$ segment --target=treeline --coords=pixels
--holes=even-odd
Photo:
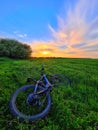
[[[4,56],[12,58],[17,58],[21,59],[30,57],[30,56],[32,52],[32,51],[29,45],[25,44],[22,43],[16,40],[10,39],[0,39],[0,56]]]

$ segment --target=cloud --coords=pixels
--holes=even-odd
[[[17,37],[22,38],[26,38],[27,36],[27,34],[23,34],[18,31],[15,31],[13,32]]]
[[[48,27],[51,33],[52,39],[51,37],[50,41],[37,41],[33,42],[32,46],[34,50],[39,51],[43,48],[45,50],[50,49],[51,55],[49,56],[54,56],[73,57],[83,57],[98,58],[98,14],[97,16],[98,11],[97,10],[98,0],[77,0],[77,2],[73,8],[69,7],[65,16],[64,17],[64,13],[61,17],[60,15],[57,16],[58,26],[56,29],[51,26],[53,25],[48,25]],[[48,47],[44,48],[45,44]],[[34,54],[37,55],[37,53]]]
[[[27,34],[18,34],[18,37],[22,38],[27,37]]]
[[[51,56],[49,57],[54,56],[53,53],[56,52],[57,52],[57,48],[54,42],[50,41],[38,41],[40,40],[36,41],[38,40],[34,41],[33,42],[31,46],[33,51],[33,54],[31,55],[39,57],[46,56]],[[45,51],[47,51],[49,55],[43,55],[44,50]]]

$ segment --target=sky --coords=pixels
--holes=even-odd
[[[9,0],[0,0],[0,38],[8,38],[15,39],[19,41],[30,45],[33,51],[32,56],[37,57],[56,57],[89,58],[98,58],[98,0],[15,0],[17,1]]]

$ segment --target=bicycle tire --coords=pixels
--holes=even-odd
[[[34,115],[27,115],[19,111],[17,107],[16,106],[16,99],[19,94],[19,93],[23,91],[23,92],[35,86],[31,85],[27,85],[25,86],[24,86],[16,90],[13,94],[10,100],[9,106],[10,108],[10,110],[12,114],[13,115],[17,117],[19,117],[19,119],[32,121],[36,120],[40,118],[42,118],[47,115],[50,110],[51,106],[51,97],[49,93],[48,92],[46,93],[45,94],[47,102],[45,107],[44,110],[41,111],[41,112]]]
[[[62,82],[62,85],[66,86],[64,87],[68,87],[72,84],[71,83],[68,77],[67,76],[63,76],[59,74],[52,74],[54,75],[49,75],[49,80],[52,85],[57,87],[58,85],[59,87]]]

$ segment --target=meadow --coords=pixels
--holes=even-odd
[[[13,59],[2,57],[0,59],[0,130],[96,130],[98,127],[98,59],[89,59],[57,58],[36,58],[20,60]],[[27,84],[26,79],[29,77],[33,77],[37,79],[40,77],[40,71],[41,65],[44,65],[46,74],[60,74],[68,76],[71,82],[71,83],[70,87],[61,86],[55,87],[54,87],[52,93],[51,91],[52,103],[51,109],[48,115],[44,118],[31,123],[27,122],[22,122],[18,119],[12,116],[9,110],[9,101],[11,96],[15,90],[24,85]],[[21,100],[20,103],[22,102]]]

